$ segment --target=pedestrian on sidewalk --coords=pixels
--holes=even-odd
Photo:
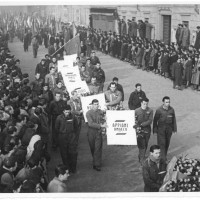
[[[166,162],[167,158],[167,154],[170,143],[171,137],[173,133],[175,134],[177,133],[177,129],[176,118],[174,109],[170,106],[170,98],[167,96],[166,96],[162,98],[163,105],[159,107],[156,111],[153,122],[153,133],[156,134],[157,134],[157,142],[160,147],[161,151],[161,158],[163,158]]]

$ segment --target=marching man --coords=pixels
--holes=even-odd
[[[137,135],[137,142],[139,150],[139,154],[138,156],[140,164],[143,165],[144,159],[145,161],[145,156],[148,144],[148,142],[150,138],[151,130],[151,126],[153,119],[153,110],[150,108],[148,106],[149,99],[148,98],[144,98],[141,103],[141,107],[136,109],[135,111],[135,115],[137,120],[137,124],[140,128],[140,130],[138,134]]]
[[[103,145],[102,133],[101,129],[104,128],[106,128],[106,124],[104,123],[102,123],[103,115],[103,111],[99,109],[99,102],[97,99],[93,99],[91,105],[92,103],[92,108],[86,114],[87,119],[88,123],[88,131],[87,136],[88,134],[88,140],[91,152],[93,159],[93,169],[97,171],[101,171],[102,152],[102,143]]]

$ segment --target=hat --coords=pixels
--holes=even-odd
[[[12,99],[17,97],[18,96],[17,92],[13,91],[11,91],[10,94],[10,98]]]
[[[16,161],[14,156],[9,156],[11,157],[6,157],[3,162],[3,164],[6,168],[10,168],[15,166],[15,163]]]
[[[12,77],[16,77],[17,75],[17,71],[13,71],[12,73]]]
[[[36,184],[31,180],[28,180],[24,181],[24,182],[21,187],[20,193],[34,193],[36,188]]]
[[[49,84],[47,83],[45,83],[44,82],[43,87],[48,86],[49,88]]]
[[[63,111],[66,110],[71,110],[71,106],[70,105],[66,105],[63,109]]]
[[[28,73],[26,73],[21,76],[24,78],[28,78],[29,77]]]
[[[8,173],[4,173],[1,177],[1,184],[9,186],[13,186],[14,182],[12,176]]]
[[[29,83],[29,79],[26,79],[21,82],[25,85],[27,85]]]
[[[30,170],[26,168],[22,168],[17,174],[15,178],[15,180],[18,184],[20,182],[21,183],[26,180],[30,173]]]

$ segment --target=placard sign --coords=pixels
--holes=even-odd
[[[106,116],[107,120],[106,121],[108,126],[107,129],[107,144],[110,145],[137,145],[137,141],[135,129],[133,127],[135,124],[135,111],[133,110],[107,110],[106,112]]]

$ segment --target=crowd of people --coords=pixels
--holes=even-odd
[[[57,61],[62,60],[65,53],[63,46],[64,42],[64,34],[48,37],[46,42],[44,38],[39,42],[38,35],[27,36],[28,46],[31,44],[31,40],[36,40],[38,46],[44,44],[48,52],[35,69],[35,80],[29,83],[29,74],[23,73],[20,68],[20,60],[9,53],[8,42],[9,37],[1,32],[0,45],[1,49],[0,56],[1,91],[0,96],[0,126],[1,130],[0,139],[0,192],[67,192],[66,182],[70,174],[76,174],[77,168],[78,146],[83,120],[83,112],[80,98],[76,90],[69,94],[64,84],[62,76],[58,69]],[[119,80],[116,76],[105,90],[104,85],[106,77],[99,58],[96,54],[96,50],[128,62],[140,69],[154,72],[173,80],[173,87],[181,90],[184,80],[187,88],[192,83],[197,90],[200,82],[194,84],[193,77],[199,75],[199,62],[198,49],[190,45],[186,47],[180,43],[167,45],[158,40],[154,41],[145,37],[126,34],[118,35],[112,32],[108,33],[90,28],[89,30],[83,27],[77,27],[81,43],[81,52],[76,61],[80,71],[81,79],[86,81],[91,95],[104,93],[107,109],[112,110],[123,110],[124,93],[123,86],[118,84]],[[166,164],[168,150],[172,134],[177,132],[175,112],[170,105],[170,98],[166,96],[162,99],[163,105],[157,109],[154,117],[152,109],[148,107],[149,100],[142,90],[142,86],[138,82],[135,86],[135,91],[130,94],[128,105],[130,110],[135,110],[137,124],[136,128],[139,153],[138,158],[142,167],[146,191],[158,191],[163,181],[157,178],[157,173],[152,180],[148,162],[152,162],[158,174],[162,168],[156,167],[160,161]],[[92,166],[94,170],[101,171],[102,159],[103,130],[107,127],[104,117],[105,113],[99,109],[99,103],[97,99],[91,101],[92,108],[86,113],[88,130],[87,135],[93,161]],[[56,151],[59,147],[62,163],[55,168],[55,176],[52,181],[48,179],[48,163],[50,159],[49,149],[51,148]],[[146,152],[150,135],[153,122],[153,133],[157,134],[157,142],[159,146],[150,147],[150,161],[146,160]],[[29,50],[25,44],[24,51]],[[38,53],[33,51],[35,58]]]
[[[117,34],[116,32],[97,30],[95,29],[91,30],[91,34],[87,36],[86,42],[82,44],[83,48],[90,52],[92,48],[131,64],[139,69],[141,69],[149,72],[150,71],[160,75],[166,78],[170,78],[173,82],[173,88],[181,90],[190,86],[195,90],[200,90],[200,82],[199,78],[200,74],[199,48],[200,40],[199,36],[200,32],[200,27],[197,25],[196,37],[195,41],[193,45],[190,44],[190,32],[186,25],[179,24],[176,32],[176,43],[165,44],[164,42],[157,40],[152,40],[150,36],[146,37],[149,35],[149,29],[141,28],[141,26],[147,26],[148,22],[144,23],[143,21],[137,24],[134,20],[130,23],[136,23],[135,28],[127,32],[122,30],[126,30],[126,26],[121,26],[121,34]],[[126,22],[121,22],[122,25]]]
[[[22,73],[20,66],[20,60],[9,53],[8,40],[1,30],[1,94],[1,111],[0,109],[1,116],[0,123],[1,127],[0,142],[0,192],[18,192],[22,193],[31,192],[66,192],[67,188],[65,183],[70,173],[76,173],[77,153],[79,136],[83,118],[80,99],[76,91],[72,91],[72,97],[70,98],[63,81],[61,73],[58,72],[57,63],[59,59],[63,59],[63,55],[52,57],[48,54],[37,65],[35,69],[35,80],[30,82],[28,73]],[[97,94],[103,91],[105,79],[105,74],[101,67],[100,61],[93,51],[91,57],[85,59],[86,63],[79,57],[77,57],[77,64],[79,67],[82,80],[86,79],[92,95]],[[48,163],[50,159],[49,149],[57,150],[58,146],[59,148],[63,164],[56,166],[55,171],[55,177],[52,181],[48,180]],[[91,152],[94,147],[95,140],[93,136],[88,136]],[[118,80],[115,76],[113,86],[115,87]],[[84,72],[84,68],[89,69],[89,74]],[[94,169],[99,170],[98,166],[94,166]],[[111,101],[109,97],[108,104]],[[111,107],[115,104],[110,104]],[[84,65],[80,64],[82,61]]]

